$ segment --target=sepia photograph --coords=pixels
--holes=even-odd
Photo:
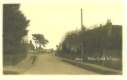
[[[99,2],[101,0],[96,0],[92,2],[86,0],[82,1],[84,2],[76,1],[68,3],[64,3],[64,1],[57,3],[37,3],[28,4],[24,3],[7,3],[2,5],[3,9],[3,67],[3,75],[29,75],[27,74],[34,75],[38,75],[36,74],[43,75],[82,75],[123,75],[123,49],[122,45],[123,41],[122,30],[123,32],[124,19],[123,0],[116,0],[116,2],[107,0],[107,2],[103,0]]]

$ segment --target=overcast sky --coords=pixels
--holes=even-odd
[[[88,28],[92,28],[92,26],[100,24],[105,24],[107,20],[107,19],[111,19],[112,23],[114,24],[118,24],[123,25],[124,23],[124,13],[123,4],[122,0],[73,0],[73,2],[68,0],[45,0],[45,2],[41,3],[35,3],[25,4],[21,4],[21,8],[20,9],[24,14],[30,21],[30,24],[28,28],[29,32],[29,37],[30,39],[30,34],[35,33],[39,33],[44,34],[44,35],[49,41],[49,43],[46,48],[55,48],[57,44],[61,41],[64,36],[66,32],[73,30],[80,29],[80,11],[81,7],[83,10],[83,24]]]

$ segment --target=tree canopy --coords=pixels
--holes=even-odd
[[[68,32],[65,37],[63,41],[60,45],[62,47],[61,50],[63,57],[65,54],[68,58],[69,54],[71,59],[72,55],[77,55],[81,56],[81,50],[82,52],[81,45],[83,46],[84,54],[85,54],[84,56],[96,55],[100,55],[101,56],[104,49],[107,50],[120,50],[121,52],[122,46],[122,26],[120,25],[112,25],[111,21],[109,19],[105,25],[101,25],[96,27],[92,29],[79,30],[73,31]],[[95,54],[95,52],[98,52],[98,54]],[[121,53],[120,53],[116,55],[121,55]]]
[[[33,38],[34,42],[35,40],[35,43],[39,45],[39,47],[43,47],[41,46],[45,47],[45,46],[48,42],[48,41],[44,36],[43,34],[32,34]]]
[[[27,20],[23,13],[19,10],[20,6],[19,4],[4,4],[3,7],[3,36],[4,48],[4,52],[5,54],[18,53],[23,53],[21,52],[25,51],[25,47],[24,47],[23,43],[20,42],[22,41],[24,36],[27,35],[28,30],[26,30],[27,27],[29,23],[29,20]]]

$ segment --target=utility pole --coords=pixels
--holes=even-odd
[[[80,44],[81,48],[80,46],[81,50],[81,58],[83,62],[83,58],[84,50],[83,39],[81,41],[81,46]],[[81,7],[81,34],[82,36],[83,28],[83,11]]]
[[[83,11],[81,7],[81,31],[83,28]]]

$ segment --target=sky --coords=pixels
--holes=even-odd
[[[81,28],[80,16],[80,10],[82,7],[83,11],[83,24],[88,28],[93,28],[94,25],[105,24],[107,20],[107,19],[111,19],[112,23],[115,24],[123,25],[124,23],[124,14],[123,1],[121,0],[72,0],[74,1],[70,0],[68,1],[66,0],[45,0],[45,2],[35,3],[27,3],[21,4],[20,9],[25,16],[30,20],[30,23],[28,27],[29,32],[28,36],[30,40],[31,38],[31,34],[35,33],[39,33],[44,35],[47,40],[48,38],[49,42],[46,47],[47,48],[54,48],[55,50],[56,45],[58,45],[63,39],[65,35],[68,31],[76,30]]]

